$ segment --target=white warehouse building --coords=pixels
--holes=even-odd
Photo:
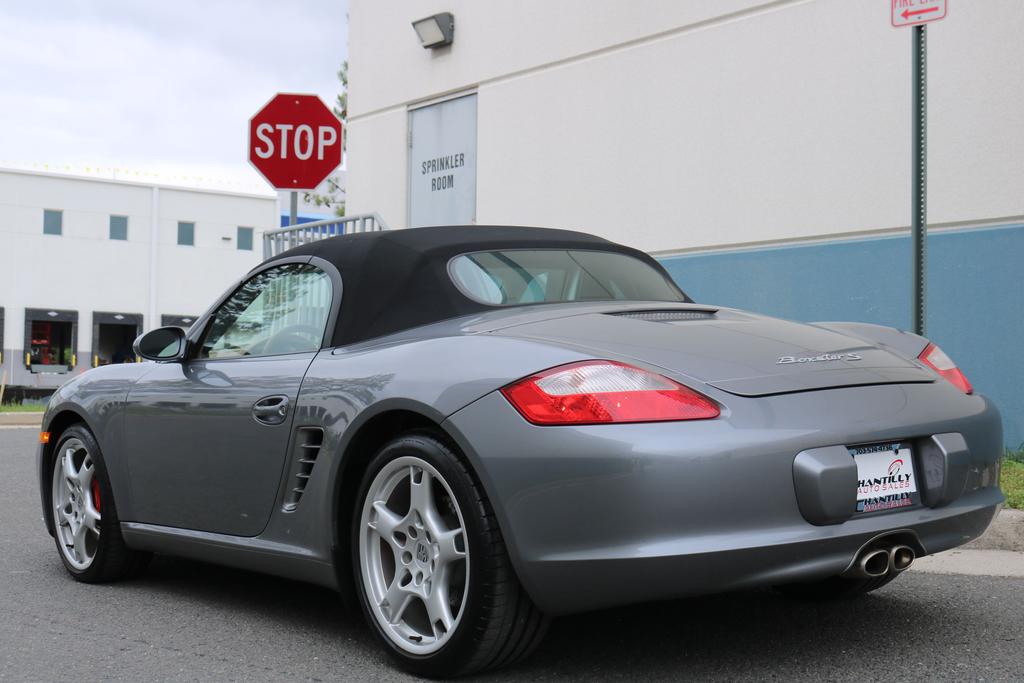
[[[890,0],[588,0],[479,2],[472,0],[350,0],[347,210],[354,214],[376,212],[393,228],[449,223],[535,225],[584,230],[652,252],[693,299],[808,321],[847,319],[911,328],[911,29],[890,26]],[[1003,411],[1008,445],[1024,442],[1024,355],[1024,289],[1018,281],[1024,241],[1024,5],[1020,0],[949,0],[948,16],[928,27],[929,279],[928,333],[959,363],[979,391],[993,398]],[[411,23],[448,12],[453,19],[453,41],[425,49]]]
[[[262,259],[261,238],[263,231],[279,227],[277,196],[205,190],[17,170],[0,170],[0,376],[8,385],[33,390],[52,390],[70,377],[101,364],[135,361],[130,344],[139,333],[163,325],[187,326],[233,282]]]

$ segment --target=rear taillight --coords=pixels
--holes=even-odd
[[[715,418],[721,414],[718,405],[707,397],[662,375],[614,361],[597,360],[580,362],[549,369],[506,386],[500,391],[528,422],[540,425],[568,425],[693,420]]]
[[[949,357],[935,344],[929,343],[917,358],[967,395],[974,391],[972,386],[963,373]]]

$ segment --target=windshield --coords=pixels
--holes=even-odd
[[[686,298],[667,277],[647,263],[628,255],[612,252],[577,250],[531,249],[478,252],[456,256],[449,264],[450,275],[460,290],[474,301],[491,305],[513,305],[583,301],[600,301],[623,300],[684,302]]]

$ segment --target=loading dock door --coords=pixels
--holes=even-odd
[[[409,186],[409,227],[450,224],[471,224],[476,222],[476,184],[477,100],[474,94],[411,110],[409,116],[409,145],[410,149]]]
[[[93,331],[92,368],[102,365],[135,362],[136,360],[132,346],[135,338],[141,333],[142,314],[93,312]]]
[[[77,311],[38,309],[25,309],[25,364],[32,373],[65,373],[73,369],[77,362]]]
[[[176,326],[188,331],[191,326],[199,316],[165,315],[167,314],[161,316],[161,326]]]

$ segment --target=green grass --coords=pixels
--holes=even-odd
[[[19,413],[40,412],[44,412],[46,407],[46,403],[24,403],[20,404],[8,403],[0,405],[0,413]]]
[[[1018,509],[1024,509],[1024,447],[1016,451],[1008,450],[1002,464],[1002,470],[1000,480],[1000,485],[1007,499],[1007,507]]]

